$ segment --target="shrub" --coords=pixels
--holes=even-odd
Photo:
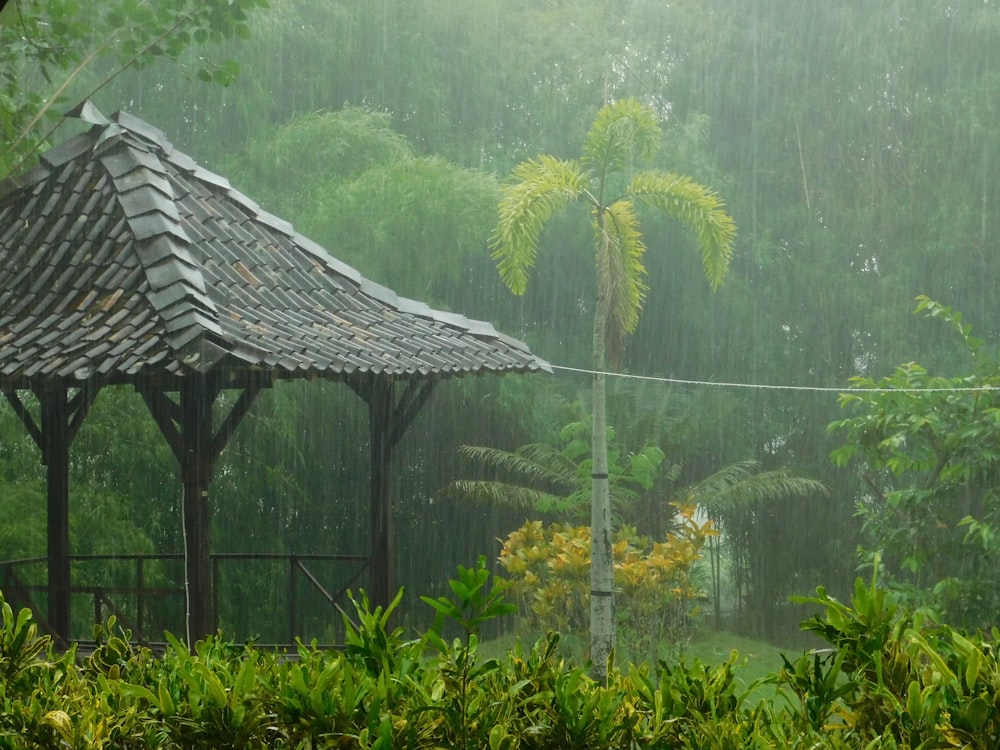
[[[558,635],[550,632],[525,651],[519,644],[501,658],[480,659],[476,632],[484,621],[507,613],[502,585],[490,587],[484,559],[474,568],[460,570],[450,596],[424,600],[464,633],[449,644],[440,635],[440,621],[419,639],[407,641],[389,621],[398,599],[384,609],[371,606],[363,595],[356,601],[345,651],[324,651],[300,643],[293,659],[234,645],[217,636],[197,643],[193,654],[175,639],[163,658],[131,645],[113,621],[98,630],[99,651],[78,661],[76,652],[54,653],[49,639],[39,635],[26,609],[17,614],[0,598],[0,633],[0,750],[55,748],[351,748],[373,750],[452,748],[613,750],[645,747],[696,750],[845,750],[961,748],[984,750],[1000,747],[1000,663],[993,645],[1000,635],[962,634],[898,605],[884,589],[858,581],[850,606],[820,591],[808,600],[820,609],[802,628],[826,638],[831,647],[786,660],[784,669],[762,680],[778,688],[780,699],[746,700],[758,685],[740,688],[737,653],[719,665],[660,662],[610,671],[607,687],[558,657]]]
[[[634,653],[657,659],[657,646],[663,643],[678,644],[689,635],[703,594],[694,581],[694,569],[706,540],[715,533],[711,521],[697,519],[695,505],[672,504],[677,512],[677,524],[662,543],[637,534],[633,527],[623,527],[617,532],[614,545],[615,575],[618,614],[624,643]],[[508,577],[510,594],[514,597],[528,629],[537,632],[552,630],[568,633],[582,633],[587,630],[589,619],[590,559],[591,534],[588,526],[544,525],[539,521],[529,521],[507,536],[498,558]]]

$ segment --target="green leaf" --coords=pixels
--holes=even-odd
[[[501,277],[514,294],[521,295],[525,292],[530,270],[534,267],[540,233],[551,218],[583,194],[585,187],[585,175],[577,162],[560,160],[543,154],[537,158],[524,161],[515,168],[512,174],[512,182],[505,187],[498,208],[498,223],[489,241],[489,246]]]
[[[157,687],[158,701],[153,701],[158,707],[163,716],[168,718],[173,717],[176,713],[176,708],[172,698],[166,681],[160,681]]]
[[[635,160],[642,162],[649,160],[659,148],[662,136],[659,124],[659,119],[654,110],[636,99],[629,98],[616,101],[603,107],[598,113],[586,138],[583,150],[583,162],[586,167],[596,173],[602,184],[606,176],[623,170]]]
[[[420,596],[421,600],[446,617],[453,619],[457,619],[461,618],[461,610],[457,609],[453,603],[446,599],[435,599],[425,596]]]
[[[234,696],[244,700],[248,698],[253,693],[256,683],[257,678],[254,661],[245,656],[233,686]]]

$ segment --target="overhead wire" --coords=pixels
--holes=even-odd
[[[816,392],[827,393],[889,393],[976,392],[1000,390],[1000,385],[994,386],[987,385],[954,387],[840,387],[770,384],[738,382],[695,380],[659,376],[641,375],[579,368],[549,364],[553,370],[627,379],[650,381],[681,385],[723,387],[727,388]]]

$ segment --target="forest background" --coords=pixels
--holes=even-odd
[[[891,493],[830,456],[846,439],[826,427],[846,417],[836,395],[856,375],[879,379],[910,360],[949,376],[975,372],[978,364],[963,335],[913,314],[918,294],[960,310],[984,340],[996,342],[1000,9],[994,0],[817,3],[798,0],[406,0],[273,0],[247,17],[248,36],[178,49],[178,65],[133,66],[92,97],[104,113],[124,109],[161,128],[178,147],[369,277],[406,296],[492,323],[559,367],[588,368],[593,293],[585,222],[557,219],[543,236],[535,284],[519,299],[504,289],[487,249],[503,180],[517,162],[540,153],[576,155],[595,113],[609,99],[634,96],[658,110],[666,137],[655,166],[689,175],[720,192],[739,229],[730,276],[717,294],[709,292],[691,236],[667,219],[644,218],[650,293],[638,332],[627,342],[622,371],[652,379],[612,378],[608,417],[624,455],[656,444],[667,458],[656,484],[638,496],[626,519],[655,536],[669,523],[668,499],[722,468],[747,459],[823,481],[829,494],[747,505],[728,518],[729,574],[739,577],[731,626],[770,639],[789,638],[802,614],[787,599],[822,586],[844,592],[879,541],[870,511],[891,504]],[[313,383],[283,385],[262,397],[223,457],[213,488],[213,547],[222,552],[366,553],[367,441],[363,405],[346,388]],[[588,376],[558,368],[553,376],[469,379],[441,386],[400,447],[395,474],[398,583],[406,586],[412,625],[425,616],[415,597],[438,594],[455,566],[498,553],[500,540],[525,521],[525,510],[457,502],[442,489],[482,470],[459,454],[459,446],[558,445],[561,430],[586,415]],[[143,404],[132,393],[104,391],[74,443],[72,486],[74,552],[179,552],[182,546],[175,465]],[[44,493],[38,455],[15,415],[3,408],[0,422],[0,560],[44,554]],[[246,564],[220,586],[226,630],[269,638],[274,613],[287,606],[286,573],[272,566]],[[54,110],[69,110],[118,60],[99,56],[63,93]],[[28,58],[6,57],[24,93],[56,90]],[[226,87],[198,82],[206,58],[237,60],[241,73]],[[683,381],[798,386],[802,389],[704,386]],[[991,474],[993,454],[977,457],[977,477]],[[56,141],[74,132],[70,122],[58,128]],[[328,609],[309,625],[321,631]]]

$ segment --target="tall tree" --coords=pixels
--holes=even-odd
[[[898,366],[891,375],[877,379],[856,377],[839,401],[852,415],[829,424],[829,429],[845,442],[831,455],[837,465],[855,467],[867,490],[856,499],[856,513],[863,520],[862,562],[871,565],[877,557],[884,560],[887,582],[913,607],[929,607],[951,624],[971,629],[992,625],[1000,600],[1000,585],[984,571],[995,570],[1000,551],[1000,434],[997,428],[1000,357],[975,336],[960,312],[921,295],[915,312],[944,321],[965,347],[965,357],[956,357],[949,369],[958,374],[942,375],[911,360]]]
[[[462,276],[473,257],[482,254],[483,236],[491,230],[499,188],[496,176],[479,170],[461,168],[437,156],[420,156],[410,142],[396,131],[390,115],[347,106],[339,111],[314,113],[296,117],[265,138],[251,141],[225,171],[232,181],[274,213],[293,222],[297,229],[364,274],[402,294],[440,305],[447,290],[464,287]]]
[[[705,274],[714,291],[724,280],[733,251],[735,224],[714,192],[685,176],[654,170],[632,171],[633,164],[650,161],[663,139],[656,111],[635,99],[623,99],[601,108],[586,137],[580,160],[564,160],[545,154],[517,165],[499,203],[498,224],[489,242],[502,279],[515,294],[523,294],[537,254],[540,233],[551,217],[580,199],[589,207],[596,278],[596,297],[592,341],[593,368],[592,393],[593,424],[592,479],[591,656],[595,678],[606,680],[608,659],[615,643],[615,624],[611,513],[608,472],[605,372],[609,361],[617,363],[625,337],[637,327],[647,289],[642,258],[645,251],[636,204],[645,204],[690,226],[698,241]]]

